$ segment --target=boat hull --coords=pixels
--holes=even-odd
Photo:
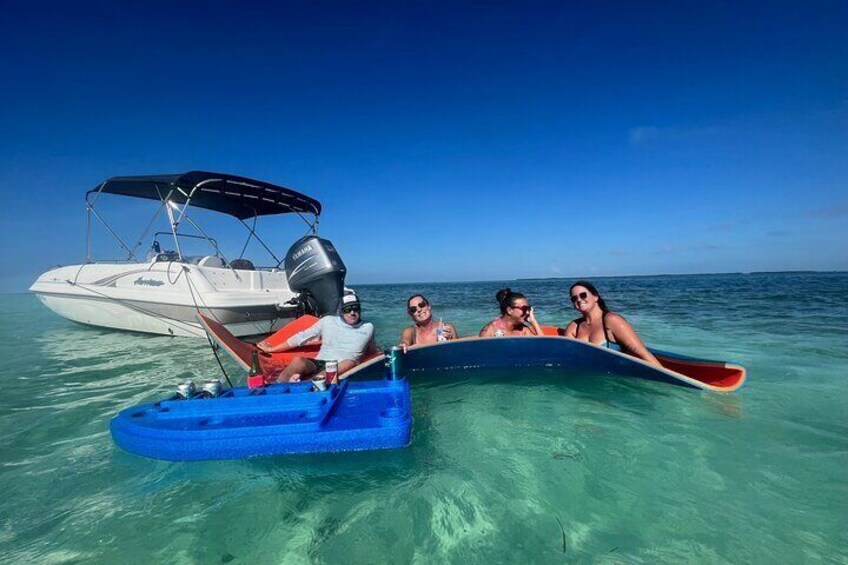
[[[217,399],[166,400],[152,404],[143,404],[126,409],[112,419],[110,429],[114,442],[128,452],[157,459],[180,461],[187,460],[232,459],[268,455],[368,450],[404,447],[410,443],[412,422],[409,382],[405,380],[381,380],[354,382],[344,381],[323,391],[313,391],[311,383],[280,384],[254,389],[242,387],[229,390]]]
[[[204,267],[171,263],[145,264],[96,264],[54,269],[41,276],[30,288],[44,305],[55,313],[72,321],[99,327],[174,336],[204,337],[205,333],[197,321],[197,313],[201,312],[225,325],[234,335],[243,336],[272,332],[294,319],[294,307],[281,308],[282,304],[293,297],[282,272],[236,271],[232,269]]]

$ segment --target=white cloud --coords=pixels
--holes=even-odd
[[[629,130],[629,140],[631,144],[637,144],[658,139],[663,136],[663,130],[657,127],[651,126],[646,127],[637,127]]]

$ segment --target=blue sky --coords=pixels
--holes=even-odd
[[[248,176],[296,188],[324,202],[320,234],[334,241],[348,265],[350,283],[410,282],[772,270],[847,270],[848,254],[848,2],[491,2],[470,4],[415,2],[355,2],[209,3],[93,2],[66,7],[20,6],[0,22],[0,189],[3,195],[0,291],[21,291],[50,265],[78,263],[84,256],[84,192],[109,176],[211,170]],[[304,230],[295,218],[268,223],[272,245],[281,252]],[[117,205],[115,212],[129,239],[139,236],[146,218]],[[221,240],[241,233],[217,223]],[[146,213],[154,210],[144,203],[123,202]]]

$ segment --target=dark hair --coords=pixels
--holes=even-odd
[[[496,294],[496,301],[498,302],[500,309],[502,315],[506,313],[507,309],[513,306],[515,300],[522,299],[527,299],[523,294],[513,291],[509,288],[505,288],[499,290]]]
[[[597,302],[603,313],[606,313],[610,311],[605,302],[594,285],[587,281],[583,280],[579,280],[572,284],[569,288],[569,299],[571,295],[574,288],[578,286],[581,286],[585,288],[593,295],[599,300]]]
[[[412,295],[407,299],[407,306],[409,306],[409,304],[414,298],[419,297],[428,305],[430,305],[430,302],[423,294],[417,293]]]

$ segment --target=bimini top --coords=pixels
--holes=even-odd
[[[107,193],[163,201],[167,199],[173,202],[211,210],[231,215],[241,220],[257,216],[287,213],[310,213],[318,216],[321,212],[320,202],[293,190],[268,183],[238,176],[211,172],[192,171],[182,174],[158,175],[111,178],[87,193],[86,198],[93,193]]]

